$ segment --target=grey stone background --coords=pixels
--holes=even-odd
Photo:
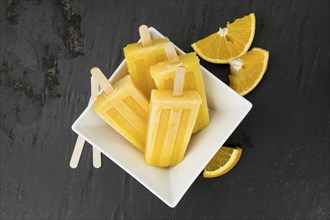
[[[43,0],[0,0],[1,20],[1,63],[1,116],[0,133],[1,137],[0,218],[4,219],[330,219],[329,184],[329,59],[329,11],[330,1],[95,1],[61,0],[57,1]],[[270,51],[269,67],[262,81],[255,90],[245,97],[254,104],[253,109],[227,141],[227,145],[240,145],[243,149],[243,155],[239,163],[230,173],[215,179],[203,179],[200,174],[176,208],[171,209],[110,160],[103,156],[103,164],[101,170],[92,168],[90,145],[86,144],[78,169],[72,170],[68,165],[76,138],[71,126],[87,105],[90,93],[89,68],[95,65],[100,66],[109,77],[123,59],[122,47],[138,39],[138,26],[143,23],[154,27],[167,36],[186,52],[192,51],[190,44],[214,32],[236,18],[243,16],[254,11],[257,19],[256,34],[252,46],[264,48]],[[228,85],[229,66],[200,62]]]

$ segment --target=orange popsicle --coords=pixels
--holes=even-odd
[[[174,86],[174,91],[170,90],[153,90],[151,94],[150,106],[145,153],[145,160],[148,164],[161,167],[166,167],[179,163],[183,158],[191,136],[202,100],[198,92],[197,91],[187,90],[183,91],[185,70],[183,67],[179,67],[176,72],[176,76]]]
[[[136,88],[129,75],[126,76],[117,82],[113,87],[103,74],[99,68],[95,67],[90,70],[92,74],[104,90],[96,99],[94,102],[94,111],[107,123],[139,150],[143,152],[145,147],[146,131],[147,127],[149,103],[140,90]]]
[[[151,40],[151,39],[148,27],[142,24],[139,29],[140,34],[142,42],[127,45],[124,49],[124,53],[126,60],[128,71],[134,83],[143,93],[149,100],[150,96],[150,93],[152,89],[156,88],[155,84],[153,80],[150,75],[150,66],[162,61],[166,60],[166,55],[164,47],[164,43],[168,42],[170,40],[167,38],[157,39]]]
[[[209,124],[209,117],[207,101],[204,86],[202,74],[200,66],[199,59],[196,55],[196,53],[190,53],[178,56],[176,54],[175,49],[172,43],[168,41],[165,45],[166,52],[168,57],[168,60],[158,63],[150,67],[150,73],[152,78],[153,78],[157,88],[160,90],[173,88],[174,81],[176,70],[178,65],[182,65],[186,70],[185,79],[184,90],[196,90],[200,95],[202,99],[202,102],[194,128],[193,133],[195,133],[204,128]]]

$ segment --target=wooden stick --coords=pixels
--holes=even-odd
[[[98,67],[93,67],[90,71],[92,75],[99,84],[106,94],[107,95],[109,95],[114,89],[108,80],[102,72]]]
[[[75,168],[78,166],[82,152],[84,147],[85,141],[82,137],[78,136],[71,158],[70,163],[70,167],[74,169]],[[97,95],[100,90],[100,87],[92,75],[91,80],[91,96],[89,101],[89,105]],[[93,164],[95,168],[100,168],[101,166],[101,152],[99,151],[94,147],[93,148]]]
[[[91,76],[91,95],[89,103],[89,105],[98,94],[100,90],[101,89],[99,85],[93,76]],[[93,146],[92,146],[93,164],[94,167],[96,168],[100,168],[101,166],[101,153],[98,149]]]
[[[81,136],[78,136],[71,158],[70,163],[70,167],[74,169],[77,167],[82,153],[83,148],[85,141]]]
[[[145,25],[141,25],[139,28],[139,32],[142,43],[143,48],[144,47],[151,46],[152,44],[151,36],[150,35],[149,28]]]
[[[181,66],[177,68],[176,73],[175,79],[174,83],[173,96],[182,96],[183,92],[185,77],[186,69],[183,67]]]
[[[93,99],[97,97],[100,90],[101,89],[98,83],[94,77],[92,75],[90,80],[91,84],[91,94],[90,99],[88,104],[90,104],[93,100]]]
[[[176,64],[180,62],[180,60],[177,55],[175,48],[172,42],[168,42],[164,44],[164,46],[166,53],[168,59],[170,64]]]
[[[96,168],[100,168],[101,166],[101,153],[97,148],[93,147],[92,149],[93,161],[93,166]]]

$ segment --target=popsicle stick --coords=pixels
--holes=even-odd
[[[99,84],[106,94],[107,95],[109,95],[114,89],[108,80],[102,72],[98,67],[93,67],[90,71],[92,75]]]
[[[152,44],[152,42],[150,34],[149,29],[146,25],[141,25],[139,28],[139,32],[142,43],[143,48],[144,47],[153,45]]]
[[[96,168],[100,168],[101,166],[101,153],[97,148],[93,147],[92,149],[93,159],[93,166]]]
[[[78,136],[70,161],[70,167],[74,169],[75,168],[78,166],[82,152],[84,147],[85,141],[82,137]],[[90,82],[91,80],[91,96],[89,101],[89,105],[93,99],[97,96],[99,91],[100,91],[100,88],[98,84],[92,75]],[[101,152],[97,150],[97,151],[94,152],[95,147],[93,147],[93,164],[95,168],[97,168],[101,167]]]
[[[79,162],[84,145],[85,141],[81,136],[78,136],[72,155],[70,162],[70,167],[74,169],[77,167]]]
[[[100,89],[99,85],[93,76],[91,76],[91,95],[89,103],[89,105],[98,94],[100,90]],[[92,145],[93,165],[96,168],[100,168],[101,166],[101,153],[98,149],[93,146]]]
[[[183,67],[181,66],[177,68],[176,73],[175,79],[174,83],[173,96],[182,96],[183,92],[185,77],[186,69]]]
[[[93,100],[96,96],[97,97],[98,94],[101,88],[100,88],[99,84],[93,76],[92,75],[90,80],[91,84],[91,94],[90,99],[88,104],[90,104]]]
[[[180,61],[178,57],[174,46],[172,42],[168,42],[164,44],[165,51],[170,64],[176,64],[180,62]]]

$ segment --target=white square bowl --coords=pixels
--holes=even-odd
[[[201,66],[208,104],[210,111],[210,124],[204,129],[197,134],[193,135],[189,143],[185,157],[181,163],[175,166],[168,168],[159,168],[147,165],[144,161],[144,155],[140,152],[100,118],[93,110],[93,102],[89,105],[74,123],[71,127],[75,132],[101,151],[105,155],[117,164],[168,205],[173,208],[175,207],[188,189],[207,164],[251,109],[252,104],[233,90],[203,67]],[[128,74],[125,59],[115,71],[110,78],[111,83],[114,83],[124,76]],[[165,37],[155,29],[151,27],[149,28],[152,39]],[[183,54],[185,53],[176,46],[178,53]]]

